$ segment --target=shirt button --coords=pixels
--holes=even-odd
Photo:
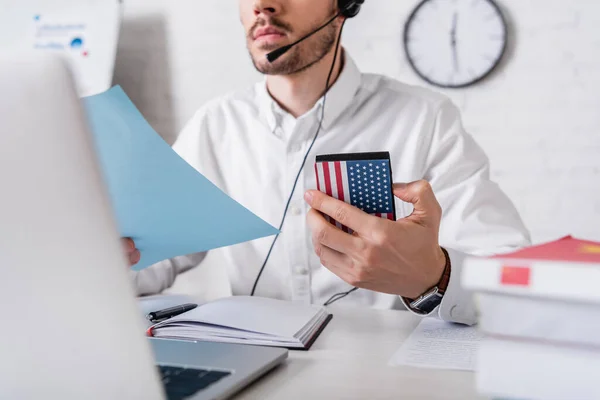
[[[297,144],[298,145],[292,145],[290,148],[292,152],[297,152],[301,150],[301,145]]]
[[[297,216],[301,215],[302,211],[299,207],[295,206],[292,206],[290,210],[290,211],[293,216]]]
[[[298,275],[306,275],[308,274],[308,270],[305,266],[301,265],[295,265],[293,269],[295,274]]]

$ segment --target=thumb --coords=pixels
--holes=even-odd
[[[407,218],[424,225],[439,225],[442,213],[441,208],[435,196],[431,185],[426,180],[422,180],[409,183],[397,183],[393,185],[393,192],[396,197],[403,201],[413,204],[414,208],[413,213]]]

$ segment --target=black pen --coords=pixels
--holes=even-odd
[[[187,303],[189,304],[185,304],[164,309],[158,311],[150,312],[147,317],[150,321],[155,322],[173,317],[181,314],[191,310],[197,307],[197,304]]]

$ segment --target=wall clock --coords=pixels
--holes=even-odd
[[[489,75],[499,64],[505,52],[507,41],[507,26],[506,21],[498,5],[492,0],[424,0],[419,3],[406,22],[404,34],[404,46],[407,57],[411,66],[420,77],[429,83],[443,88],[460,88],[475,84]]]

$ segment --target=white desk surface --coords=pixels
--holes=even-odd
[[[333,319],[308,352],[290,351],[288,360],[234,397],[235,400],[258,399],[370,399],[408,399],[412,400],[431,399],[456,399],[465,400],[486,398],[477,394],[474,384],[474,373],[467,372],[387,366],[389,359],[419,323],[420,319],[405,311],[378,310],[332,307]]]

